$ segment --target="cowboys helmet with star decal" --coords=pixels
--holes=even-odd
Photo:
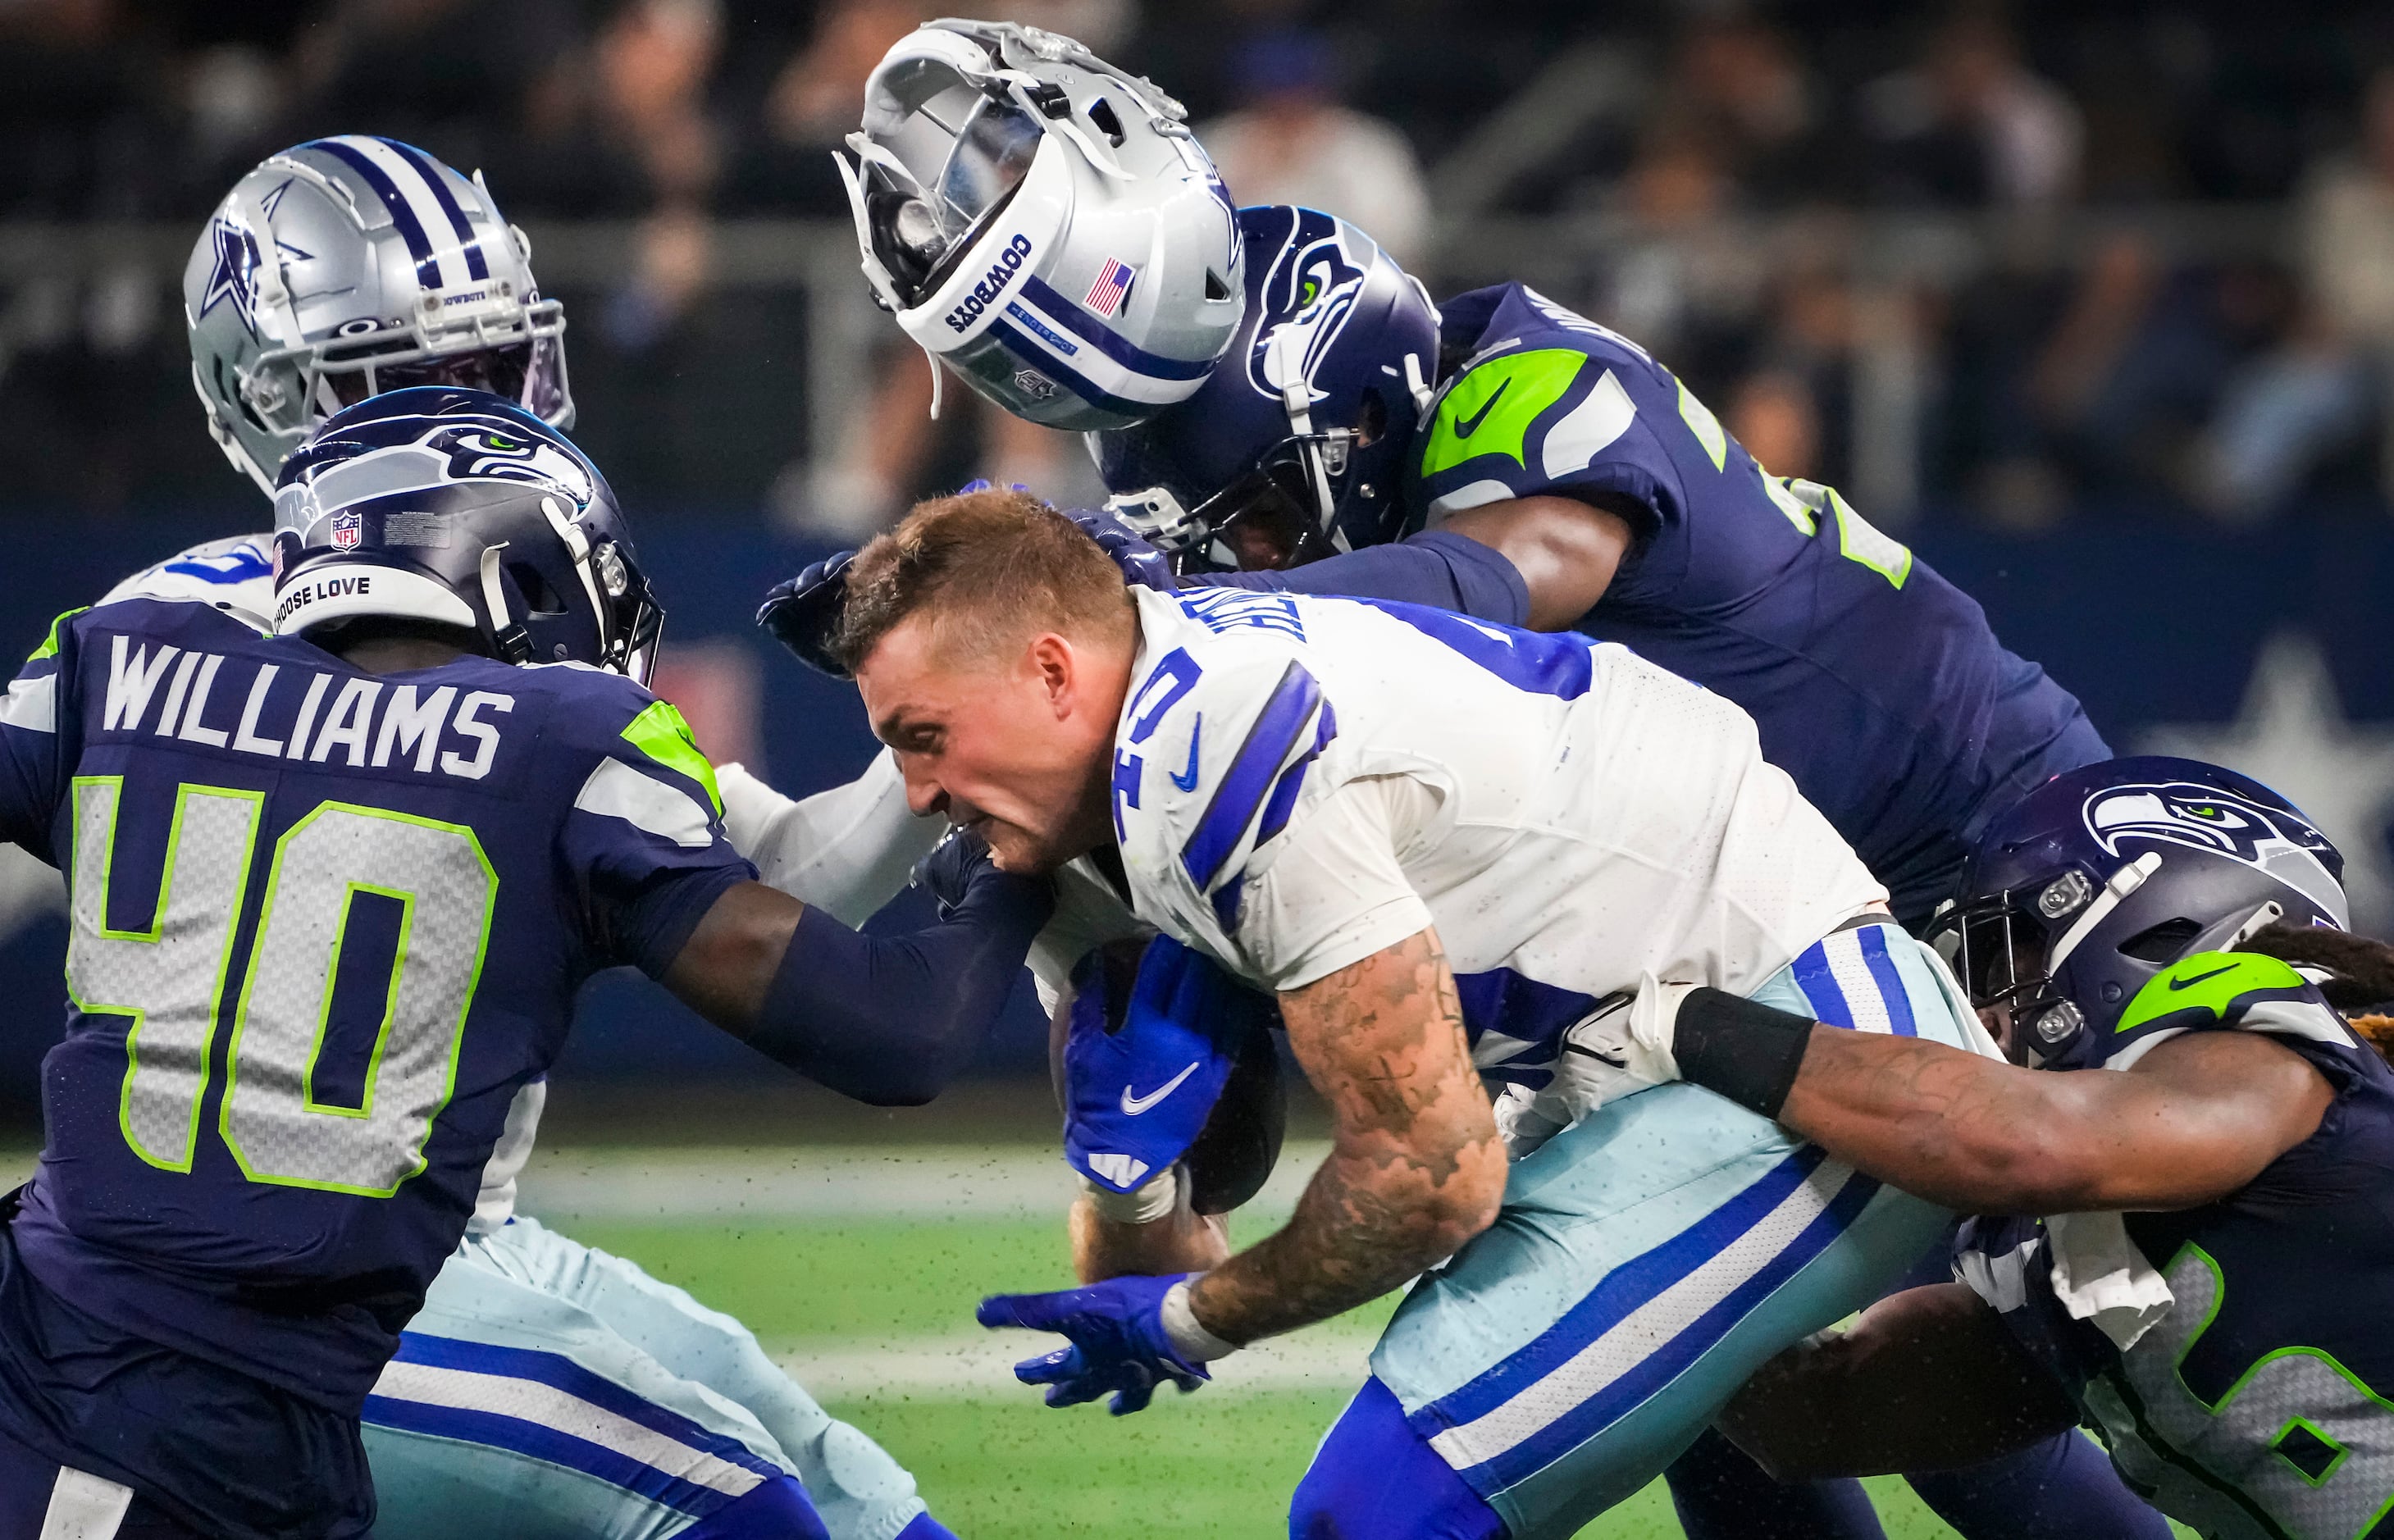
[[[1282,567],[1393,539],[1404,520],[1399,498],[1403,465],[1438,366],[1440,316],[1423,286],[1360,230],[1325,213],[1296,206],[1262,205],[1239,211],[1248,292],[1247,314],[1231,346],[1195,396],[1136,426],[1089,436],[1112,512],[1186,566]]]
[[[1967,859],[1957,901],[1930,929],[1977,1006],[2009,1008],[2017,1048],[2046,1067],[2078,1068],[2103,1061],[2124,1011],[2151,980],[2184,957],[2232,950],[2267,925],[2346,927],[2348,912],[2339,851],[2296,808],[2269,787],[2222,767],[2163,756],[2101,761],[2052,778],[1991,824]]]
[[[488,391],[420,386],[386,392],[335,414],[284,466],[276,497],[276,630],[309,636],[370,618],[428,624],[473,633],[483,653],[509,664],[576,663],[624,674],[646,684],[664,617],[638,561],[626,520],[599,470],[559,430]]]
[[[551,426],[570,428],[574,416],[564,362],[562,305],[539,296],[523,232],[506,222],[479,174],[470,178],[398,139],[351,135],[308,141],[270,157],[241,178],[212,215],[187,264],[183,288],[193,377],[212,434],[233,465],[271,495],[282,463],[332,414],[378,392],[413,385],[455,385],[494,391]]]

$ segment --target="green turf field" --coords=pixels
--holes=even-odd
[[[1049,1540],[1056,1536],[1267,1537],[1282,1533],[1285,1499],[1351,1382],[1387,1303],[1322,1329],[1307,1354],[1263,1373],[1264,1388],[1239,1385],[1241,1360],[1222,1365],[1223,1380],[1188,1398],[1166,1394],[1148,1413],[1117,1421],[1095,1406],[1051,1412],[1003,1375],[1004,1350],[993,1353],[970,1321],[971,1304],[984,1292],[1033,1289],[1070,1283],[1058,1224],[1022,1212],[990,1218],[918,1214],[706,1218],[702,1222],[631,1222],[592,1214],[557,1216],[575,1238],[625,1255],[743,1320],[839,1415],[865,1428],[913,1469],[935,1511],[967,1540]],[[1659,1483],[1583,1533],[1610,1540],[1678,1535]],[[1895,1478],[1871,1483],[1891,1540],[1952,1535]],[[1054,1339],[1023,1335],[1022,1352]]]

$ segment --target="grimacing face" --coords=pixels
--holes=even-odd
[[[1017,649],[960,660],[939,646],[929,620],[918,614],[892,629],[858,666],[856,679],[876,736],[891,747],[905,782],[910,808],[919,817],[940,812],[987,839],[999,868],[1011,873],[1042,875],[1095,848],[1110,835],[1106,798],[1113,733],[1128,682],[1129,652],[1044,632]]]

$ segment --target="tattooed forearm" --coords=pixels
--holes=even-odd
[[[2199,1033],[2162,1046],[2127,1073],[2029,1071],[1927,1042],[1815,1027],[1796,1082],[1781,1112],[1781,1122],[1865,1172],[1939,1203],[1974,1212],[2045,1214],[2107,1208],[2172,1208],[2210,1200],[2248,1183],[2269,1161],[2311,1133],[2334,1094],[2325,1080],[2285,1047],[2251,1033]]]
[[[1208,1272],[1191,1302],[1200,1322],[1227,1340],[1243,1342],[1320,1321],[1371,1299],[1445,1257],[1493,1219],[1506,1168],[1487,1099],[1471,1064],[1454,980],[1433,932],[1427,931],[1282,998],[1293,1049],[1335,1114],[1335,1149],[1306,1191],[1288,1227]]]

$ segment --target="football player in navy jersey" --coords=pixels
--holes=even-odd
[[[648,1494],[653,1467],[639,1459],[558,1458],[554,1378],[570,1369],[612,1387],[599,1398],[633,1415],[714,1416],[727,1402],[806,1483],[834,1540],[939,1540],[911,1476],[862,1431],[829,1416],[738,1322],[515,1209],[517,1178],[533,1153],[548,1087],[538,1078],[520,1087],[487,1167],[467,1231],[409,1326],[410,1340],[472,1363],[476,1393],[478,1418],[463,1425],[452,1405],[414,1395],[403,1365],[369,1403],[365,1436],[385,1540],[428,1540],[497,1523],[527,1540],[668,1540],[691,1515]],[[187,265],[184,294],[193,378],[211,434],[237,470],[270,495],[284,462],[333,412],[382,391],[428,383],[492,389],[560,429],[573,427],[560,301],[542,297],[523,235],[507,223],[485,183],[401,140],[350,134],[311,140],[272,154],[243,177],[214,212]],[[934,821],[913,821],[886,754],[855,782],[793,803],[733,764],[715,768],[726,830],[768,884],[848,923],[860,923],[902,886],[939,832]],[[208,606],[270,631],[275,606],[271,529],[194,546],[124,579],[102,602],[143,597]]]
[[[560,1357],[539,1365],[507,1406],[482,1405],[489,1356],[400,1337],[465,1229],[517,1093],[560,1048],[576,985],[599,967],[637,965],[715,1022],[799,1071],[868,1100],[920,1101],[977,1044],[1049,906],[1045,890],[959,851],[951,919],[914,937],[872,941],[758,883],[725,836],[711,772],[673,710],[640,686],[661,618],[603,478],[554,428],[480,391],[421,388],[378,395],[333,417],[285,468],[278,499],[278,636],[212,606],[136,598],[62,616],[0,701],[0,835],[70,875],[69,1033],[44,1062],[46,1151],[0,1230],[0,1535],[362,1535],[375,1510],[358,1418],[370,1401],[405,1398],[426,1432],[467,1441],[489,1419],[551,1400],[553,1462],[641,1468],[658,1523],[689,1537],[825,1534],[805,1490],[746,1418],[668,1415]]]
[[[1980,848],[1954,922],[1971,990],[2024,1069],[1952,1054],[1921,1041],[1874,1040],[1693,994],[1679,1008],[1673,1048],[1679,1070],[1904,1188],[1978,1212],[1955,1246],[1955,1283],[1912,1289],[1772,1362],[1730,1406],[1722,1425],[1774,1468],[1798,1474],[1908,1469],[1974,1459],[2082,1421],[2100,1430],[2124,1477],[2164,1511],[2214,1540],[2341,1540],[2383,1533],[2394,1504],[2394,1349],[2382,1307],[2394,1269],[2394,1071],[2333,1007],[2378,1003],[2394,991],[2394,949],[2345,935],[2336,852],[2284,799],[2237,775],[2192,761],[2124,759],[2059,777],[1997,823]]]

